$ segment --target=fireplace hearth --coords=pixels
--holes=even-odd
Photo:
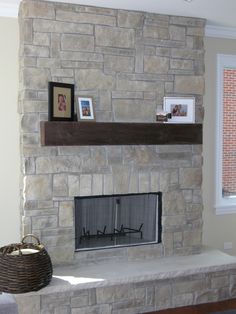
[[[118,195],[95,196],[87,197],[75,197],[75,230],[76,240],[75,242],[77,251],[84,250],[88,250],[101,249],[115,247],[141,245],[161,242],[161,224],[162,202],[162,192],[155,193],[142,193]]]

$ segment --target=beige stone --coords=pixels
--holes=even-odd
[[[26,199],[29,200],[46,200],[51,198],[52,196],[52,177],[49,175],[29,175],[25,177],[25,179],[24,194]]]
[[[60,202],[59,211],[59,226],[62,227],[72,227],[73,225],[74,217],[73,213],[74,207],[74,202],[72,201],[63,201],[65,202]]]
[[[169,68],[169,58],[157,56],[145,56],[144,59],[144,72],[149,73],[167,73]]]
[[[73,22],[81,24],[81,23],[90,24],[95,24],[111,26],[115,26],[116,24],[116,19],[114,16],[110,16],[103,14],[94,14],[88,13],[82,12],[84,13],[78,12],[74,12],[70,10],[69,11],[63,10],[57,10],[56,15],[56,19],[62,21]]]
[[[117,22],[118,20],[118,25],[119,27],[136,28],[141,28],[143,25],[144,18],[144,14],[142,13],[129,11],[119,10],[118,13]]]
[[[202,182],[202,173],[201,168],[182,168],[184,169],[180,169],[180,179],[179,177],[181,188],[189,189],[190,188],[200,187]]]
[[[62,50],[81,51],[90,51],[90,52],[94,50],[94,38],[93,36],[74,34],[63,34],[61,40],[61,44]]]
[[[174,90],[176,93],[189,94],[197,94],[201,95],[204,94],[204,77],[202,76],[183,76],[179,75],[181,76],[176,76],[175,81]]]
[[[77,83],[80,88],[80,90],[91,90],[95,89],[102,90],[108,90],[113,88],[115,83],[113,77],[110,75],[105,75],[101,70],[95,69],[82,69],[80,70],[75,70],[75,79]]]
[[[126,29],[111,27],[100,26],[96,26],[95,28],[95,32],[96,44],[99,46],[107,46],[125,48],[134,48],[135,38],[135,33],[133,29]]]

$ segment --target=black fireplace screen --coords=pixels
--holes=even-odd
[[[83,250],[90,250],[114,247],[140,245],[161,242],[161,219],[162,207],[161,192],[155,193],[144,193],[134,194],[79,197],[75,197],[75,221],[76,251]]]

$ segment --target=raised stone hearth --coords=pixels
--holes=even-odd
[[[86,265],[76,265],[68,267],[55,267],[54,276],[51,284],[37,292],[24,294],[16,296],[20,314],[32,313],[39,314],[56,314],[60,313],[67,314],[130,314],[145,313],[157,310],[222,300],[236,297],[236,258],[214,250],[204,250],[201,254],[182,257],[170,257],[146,261],[126,262],[108,262]]]

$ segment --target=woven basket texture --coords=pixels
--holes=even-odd
[[[28,235],[23,238],[21,243],[17,243],[8,245],[0,248],[0,291],[8,293],[12,293],[16,294],[20,293],[24,293],[32,291],[36,291],[48,285],[51,280],[53,271],[50,257],[45,248],[40,242],[36,236],[32,235]],[[30,249],[37,250],[37,252],[32,254],[22,254],[21,249]],[[37,240],[37,244],[33,243],[26,243],[25,240],[29,236]],[[12,255],[10,254],[15,251],[17,251],[17,255]]]

